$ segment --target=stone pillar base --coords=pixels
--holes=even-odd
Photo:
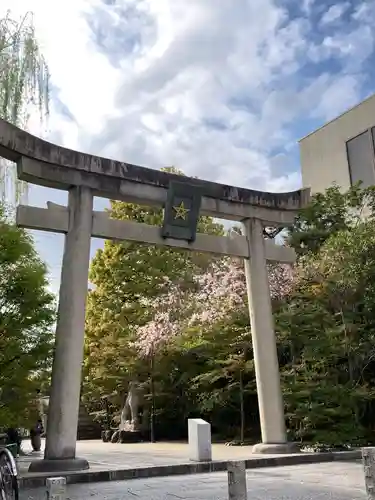
[[[89,464],[87,460],[82,458],[74,458],[72,459],[45,459],[32,461],[29,467],[28,471],[32,473],[40,472],[45,473],[61,473],[65,472],[85,470],[89,469]]]
[[[268,443],[259,443],[253,446],[252,453],[257,454],[285,454],[300,453],[300,448],[298,444],[290,442],[292,443],[274,443],[276,444]]]

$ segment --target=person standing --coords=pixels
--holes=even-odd
[[[21,448],[22,438],[18,429],[14,427],[9,427],[6,432],[7,436],[7,445],[17,444],[17,456],[19,456],[21,451]]]
[[[30,429],[30,434],[31,444],[34,452],[35,451],[40,451],[41,449],[41,435],[42,435],[44,431],[43,426],[42,419],[39,418],[36,424],[33,428]]]

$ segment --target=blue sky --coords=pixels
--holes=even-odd
[[[298,148],[298,139],[375,92],[375,0],[321,1],[317,0],[150,0],[67,0],[58,3],[47,0],[8,0],[3,0],[1,9],[9,8],[17,15],[28,10],[34,11],[37,36],[50,68],[53,87],[50,119],[44,137],[64,146],[155,168],[174,164],[191,175],[220,182],[272,191],[296,189],[301,185]],[[36,237],[38,246],[51,271],[53,290],[58,287],[63,240],[61,236],[39,233]],[[29,204],[44,206],[47,200],[66,203],[66,195],[43,188],[31,187]],[[30,122],[33,133],[41,134],[36,123]],[[100,243],[94,241],[92,247],[93,254]],[[105,207],[105,202],[98,200],[97,208]]]

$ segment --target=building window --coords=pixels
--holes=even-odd
[[[375,159],[374,155],[375,135],[375,127],[366,131],[347,142],[347,153],[351,183],[352,185],[360,181],[362,182],[362,187],[367,187],[375,185],[375,172],[374,163]]]

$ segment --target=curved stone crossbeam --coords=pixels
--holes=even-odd
[[[0,155],[7,159],[18,163],[24,158],[29,158],[39,163],[39,169],[31,170],[27,173],[20,174],[20,178],[36,184],[47,185],[58,187],[60,176],[62,184],[67,185],[76,183],[73,179],[73,173],[80,174],[74,177],[80,179],[79,184],[87,183],[81,180],[85,177],[99,176],[108,187],[107,192],[112,190],[113,181],[121,182],[126,181],[156,188],[168,188],[170,181],[175,180],[181,181],[181,176],[153,169],[95,156],[61,147],[43,140],[22,130],[0,118]],[[310,189],[304,189],[287,193],[270,193],[242,188],[186,177],[186,181],[197,186],[202,196],[224,201],[286,211],[295,211],[307,204],[310,196]],[[72,175],[72,182],[70,182],[69,171]],[[96,184],[91,181],[91,185]]]

